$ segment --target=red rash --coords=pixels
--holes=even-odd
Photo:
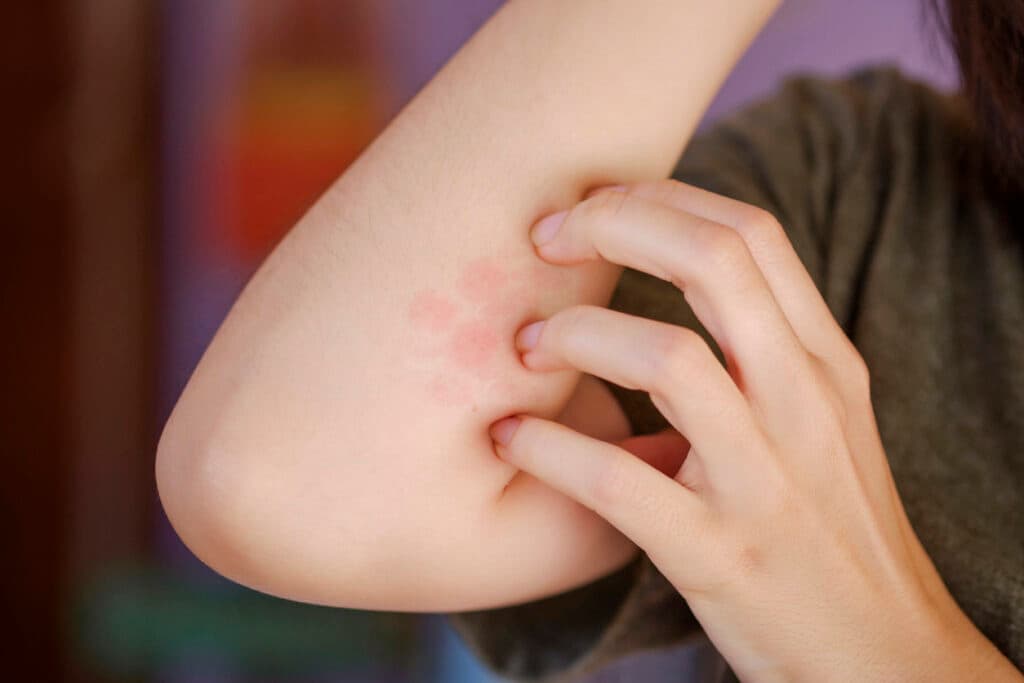
[[[475,320],[460,325],[454,332],[451,338],[449,351],[452,359],[464,367],[475,370],[482,368],[490,360],[500,343],[500,339],[494,324],[488,321]]]
[[[508,277],[505,271],[491,259],[484,257],[471,262],[464,269],[457,282],[457,289],[461,295],[472,301],[483,302],[490,302],[506,288]]]
[[[456,278],[454,294],[463,301],[457,302],[441,294],[435,288],[427,288],[415,294],[407,309],[407,318],[426,340],[428,355],[448,359],[448,368],[428,380],[426,390],[431,399],[445,406],[463,406],[473,401],[473,388],[489,381],[487,367],[502,347],[514,353],[513,338],[515,330],[507,329],[508,317],[523,309],[523,302],[540,295],[541,300],[563,301],[574,280],[570,273],[539,263],[531,265],[520,272],[510,275],[499,259],[485,257],[470,261]]]
[[[413,299],[408,311],[409,317],[416,326],[435,332],[443,332],[450,328],[457,314],[457,309],[456,305],[433,290],[429,289],[421,292]]]

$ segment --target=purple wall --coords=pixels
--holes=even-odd
[[[957,86],[955,65],[923,0],[791,0],[783,4],[732,72],[710,108],[706,120],[710,120],[752,99],[770,92],[783,76],[797,72],[838,74],[862,64],[892,61],[910,75],[929,81],[939,88],[950,89]]]

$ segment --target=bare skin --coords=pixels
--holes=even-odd
[[[511,0],[457,53],[282,241],[245,288],[205,353],[167,423],[157,453],[156,472],[161,501],[180,538],[210,567],[241,584],[289,599],[353,608],[419,611],[452,611],[520,603],[583,585],[625,564],[637,551],[634,544],[594,512],[495,457],[486,429],[496,418],[518,411],[554,418],[565,409],[582,375],[572,369],[540,376],[524,370],[511,341],[518,326],[573,304],[607,305],[622,267],[606,262],[561,268],[538,261],[527,236],[529,225],[546,213],[569,206],[595,186],[666,176],[726,74],[778,4],[777,0],[711,3],[688,0],[621,0]]]

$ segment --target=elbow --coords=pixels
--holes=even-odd
[[[172,416],[161,436],[156,453],[155,473],[158,496],[167,517],[182,542],[199,560],[224,577],[246,587],[281,598],[344,607],[355,606],[361,601],[361,585],[372,578],[358,565],[363,555],[349,530],[328,526],[331,543],[325,543],[325,525],[316,521],[317,506],[304,506],[304,496],[297,492],[287,473],[261,464],[255,444],[237,443],[207,434]],[[346,552],[334,552],[340,545]]]
[[[247,511],[251,506],[242,484],[247,477],[240,461],[227,457],[210,443],[189,430],[188,425],[178,423],[172,416],[161,436],[157,449],[155,465],[155,478],[159,500],[171,525],[185,546],[202,562],[218,573],[235,582],[251,587],[262,583],[256,571],[260,564],[256,562],[254,526]]]

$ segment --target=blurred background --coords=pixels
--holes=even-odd
[[[285,231],[498,5],[498,0],[125,0],[38,2],[8,4],[0,47],[5,85],[4,248],[2,262],[4,410],[0,415],[5,463],[0,485],[3,620],[0,636],[6,680],[188,683],[497,681],[485,673],[440,616],[320,608],[274,599],[234,585],[207,570],[179,543],[157,503],[152,463],[160,429],[199,357],[246,279]],[[956,87],[955,69],[919,0],[789,0],[730,77],[702,125],[775,87],[780,77],[799,71],[838,73],[860,64],[890,61],[942,88]],[[633,656],[595,674],[591,681],[679,682],[698,663],[691,651],[671,650]]]

